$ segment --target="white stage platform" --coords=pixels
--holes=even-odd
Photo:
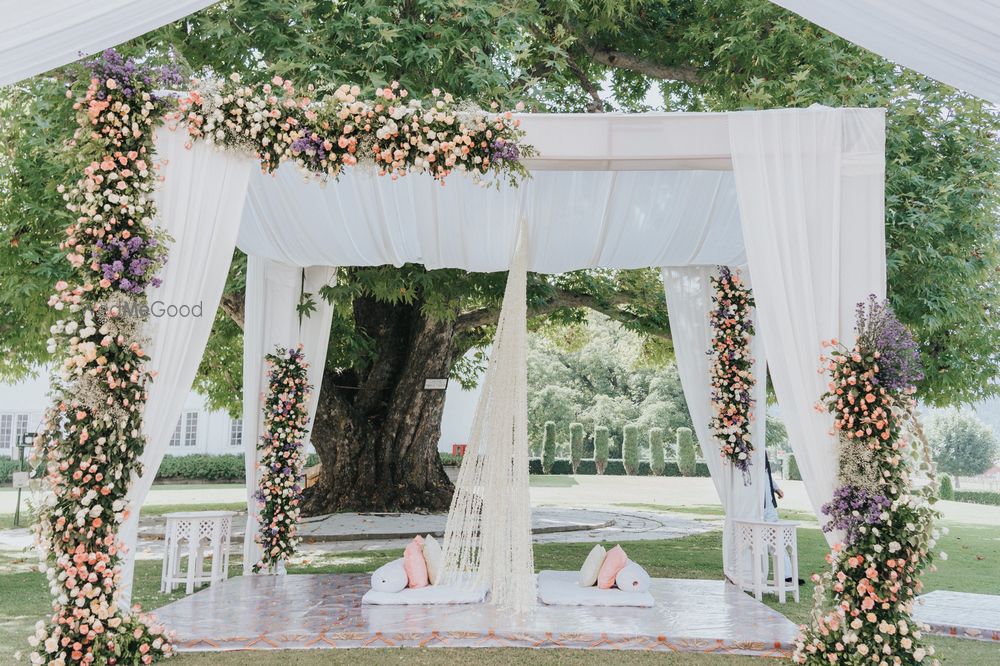
[[[369,576],[364,574],[236,577],[156,610],[155,617],[174,633],[178,651],[205,651],[380,647],[504,647],[618,649],[703,652],[788,657],[798,629],[788,619],[723,581],[654,579],[651,590],[656,601],[654,608],[612,608],[539,606],[531,615],[519,618],[499,613],[490,605],[379,607],[361,606],[361,597],[368,588]]]

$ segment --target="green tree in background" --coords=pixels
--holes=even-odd
[[[628,425],[624,427],[623,436],[623,463],[625,470],[628,475],[635,475],[638,473],[640,460],[639,443],[639,431],[637,426],[633,425]]]
[[[529,335],[528,362],[529,402],[529,439],[540,443],[542,427],[547,420],[555,421],[560,429],[568,429],[571,423],[579,421],[591,432],[596,425],[606,426],[617,440],[623,442],[625,426],[634,425],[645,431],[653,427],[663,427],[671,436],[677,427],[691,425],[675,364],[650,350],[649,340],[601,314],[592,312],[583,322],[535,332]],[[612,450],[609,454],[612,458],[622,457],[624,452]]]
[[[542,466],[544,474],[549,474],[556,459],[556,424],[551,421],[545,423],[544,428],[544,436],[542,450]]]
[[[594,431],[595,452],[594,457],[597,473],[603,475],[606,469],[609,455],[609,433],[607,428],[603,426],[597,426]]]
[[[693,434],[690,428],[683,427],[677,429],[676,434],[678,467],[682,476],[694,476],[696,472],[696,459],[695,444]]]
[[[575,422],[570,424],[571,467],[574,474],[577,473],[580,462],[583,458],[583,454],[585,433],[583,424]]]
[[[975,476],[983,473],[995,464],[1000,453],[997,437],[990,427],[984,423],[970,410],[948,409],[934,412],[926,419],[925,432],[936,462],[940,470],[955,477],[956,485],[959,476]]]
[[[886,219],[889,296],[900,317],[915,330],[928,371],[919,388],[923,401],[937,404],[970,401],[999,390],[1000,348],[996,343],[1000,305],[1000,243],[996,219],[1000,120],[988,105],[885,61],[818,28],[765,0],[610,0],[494,1],[230,0],[122,45],[125,52],[162,58],[172,52],[193,74],[239,72],[248,80],[278,73],[300,82],[382,84],[395,78],[419,97],[436,87],[481,103],[525,101],[535,111],[642,111],[654,105],[677,112],[822,104],[887,108]],[[444,395],[421,396],[411,377],[448,374],[465,384],[475,381],[499,311],[505,276],[407,267],[342,268],[337,286],[304,299],[326,298],[336,303],[329,354],[312,437],[324,466],[319,483],[308,491],[307,510],[447,508],[452,488],[435,453]],[[17,377],[48,361],[44,338],[56,315],[44,305],[54,282],[68,273],[56,245],[70,218],[55,187],[80,172],[73,149],[65,144],[73,124],[59,71],[0,90],[0,372]],[[533,328],[583,322],[585,310],[600,312],[643,336],[643,355],[670,355],[668,326],[657,271],[595,271],[530,278],[529,308]],[[197,384],[213,405],[239,412],[245,261],[237,254]],[[613,419],[616,434],[628,423],[669,429],[684,425],[677,412],[653,413],[669,402],[656,397],[650,407],[631,398],[578,412],[589,431],[603,418]],[[604,396],[642,395],[616,383]],[[553,393],[550,404],[574,405]]]
[[[655,427],[649,430],[650,462],[650,469],[654,475],[662,475],[665,468],[665,456],[663,436],[663,428]]]
[[[954,487],[950,476],[946,474],[942,474],[939,483],[939,489],[938,493],[941,500],[954,500]]]

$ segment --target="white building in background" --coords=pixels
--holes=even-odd
[[[242,454],[242,419],[234,419],[222,411],[211,411],[206,407],[204,398],[196,393],[190,392],[171,438],[167,454],[176,456],[194,454]],[[36,432],[48,402],[48,377],[42,374],[14,383],[0,384],[0,457],[17,458],[16,444],[25,433]],[[467,442],[479,393],[479,388],[465,392],[456,382],[449,382],[439,447],[441,451],[451,452],[453,444],[463,444]],[[312,453],[313,447],[307,446],[307,451]]]

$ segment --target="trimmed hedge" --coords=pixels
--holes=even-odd
[[[544,430],[542,450],[542,461],[543,469],[547,474],[551,469],[552,465],[556,458],[556,425],[553,421],[549,421],[544,424]]]
[[[575,422],[570,424],[570,437],[571,465],[574,471],[579,467],[580,462],[583,458],[584,440],[584,426],[580,423]]]
[[[570,460],[564,459],[556,459],[553,463],[550,475],[569,475],[573,473]],[[612,459],[607,462],[604,474],[611,476],[622,476],[626,474],[622,459]],[[582,459],[576,473],[582,475],[598,475],[595,459]],[[678,477],[682,476],[676,462],[667,462],[664,467],[663,476],[670,477]],[[533,475],[543,475],[542,464],[540,458],[530,458],[529,463],[529,473]],[[697,462],[693,477],[709,477],[710,473],[707,465],[703,462]],[[652,476],[649,463],[644,461],[639,464],[638,476]]]
[[[185,456],[165,455],[156,476],[156,482],[195,481],[221,483],[242,483],[246,480],[243,454],[224,454],[218,455],[192,454]],[[307,457],[305,468],[320,463],[317,454],[313,453]]]
[[[677,462],[683,476],[695,476],[696,468],[696,455],[693,434],[691,428],[681,427],[676,429],[677,451]]]
[[[654,475],[662,475],[664,470],[665,460],[665,455],[662,428],[654,427],[648,432],[650,449],[650,467]]]
[[[640,464],[639,457],[639,436],[638,427],[634,425],[628,425],[624,427],[623,436],[623,463],[627,474],[632,475],[636,475]]]
[[[954,501],[986,505],[991,505],[1000,506],[1000,492],[984,491],[972,491],[954,490]]]
[[[943,500],[954,500],[955,494],[951,477],[945,473],[941,478],[939,484],[939,497]]]
[[[605,474],[609,453],[609,431],[607,427],[601,426],[595,427],[594,442],[595,440],[594,452],[594,458],[598,474]]]
[[[11,484],[13,481],[13,473],[19,470],[19,463],[17,459],[6,457],[0,457],[0,484]],[[29,468],[27,461],[25,461],[25,469]]]
[[[801,481],[802,479],[800,471],[794,454],[789,453],[786,458],[787,464],[785,471],[784,478],[790,480]]]

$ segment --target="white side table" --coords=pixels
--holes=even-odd
[[[204,511],[200,512],[177,512],[165,514],[166,521],[164,554],[161,578],[161,592],[172,592],[176,585],[186,584],[186,593],[192,593],[196,585],[207,584],[213,585],[227,579],[233,511]],[[206,547],[211,551],[211,567],[207,573],[204,569],[204,555]],[[181,561],[186,553],[187,557],[187,571],[181,574]]]
[[[757,600],[762,600],[764,592],[777,594],[780,603],[785,603],[787,593],[791,593],[795,601],[799,602],[797,543],[797,522],[791,521],[765,522],[761,521],[733,520],[735,545],[738,566],[737,585],[745,591],[752,591]],[[769,556],[772,560],[773,579],[767,581],[768,563]],[[790,571],[786,571],[786,555],[790,563]],[[746,573],[749,562],[750,574]]]

